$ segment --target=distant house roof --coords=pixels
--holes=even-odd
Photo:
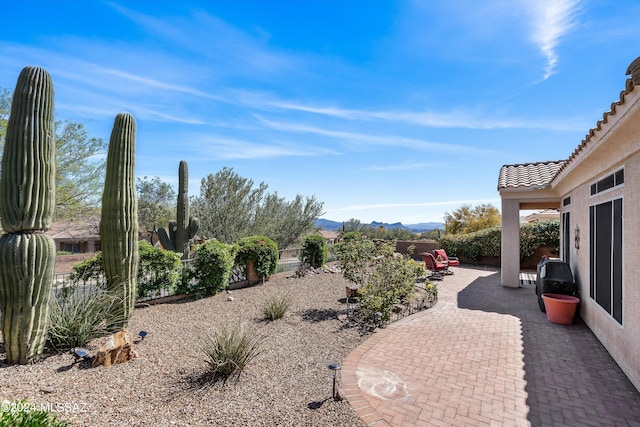
[[[529,187],[533,189],[537,189],[546,187],[564,164],[567,161],[547,161],[549,162],[529,163],[525,164],[507,165],[503,166],[500,170],[498,186],[498,190],[509,188]]]
[[[326,239],[337,239],[338,237],[338,233],[334,231],[324,230],[318,230],[318,234],[325,238]]]
[[[625,88],[620,94],[619,100],[612,103],[610,110],[604,113],[602,119],[597,122],[596,127],[592,128],[567,160],[511,165],[504,165],[500,170],[498,186],[498,190],[510,188],[516,188],[529,187],[532,189],[537,189],[544,188],[550,184],[560,172],[576,159],[590,142],[596,133],[601,130],[603,124],[606,124],[609,118],[617,113],[617,108],[625,103],[625,97],[634,90],[634,87],[640,86],[640,57],[638,57],[628,67],[626,74],[632,76],[625,81]]]
[[[537,221],[553,219],[559,219],[560,215],[559,211],[555,209],[548,209],[546,210],[538,211],[524,217],[524,222],[528,222],[528,223]]]
[[[91,217],[72,221],[68,220],[54,222],[50,230],[46,234],[54,239],[73,241],[84,241],[90,239],[99,239],[99,217]]]

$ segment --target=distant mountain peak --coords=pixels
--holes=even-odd
[[[435,229],[444,229],[444,223],[438,222],[431,222],[403,225],[401,222],[389,223],[374,221],[369,224],[363,224],[361,225],[377,228],[381,226],[387,229],[402,228],[410,230],[411,232],[418,233]],[[341,230],[343,226],[343,222],[334,221],[326,219],[317,219],[315,223],[316,226],[325,230]]]

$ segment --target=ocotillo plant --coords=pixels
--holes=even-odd
[[[189,241],[194,238],[199,228],[199,219],[189,216],[188,181],[188,169],[187,162],[182,160],[179,165],[179,182],[177,204],[177,221],[169,221],[168,231],[162,227],[158,231],[158,236],[163,248],[176,252],[182,253],[183,260],[189,257]]]
[[[117,329],[126,327],[133,311],[136,295],[136,279],[138,267],[138,240],[137,203],[135,183],[135,153],[136,123],[134,117],[127,113],[121,113],[116,116],[110,139],[107,161],[105,183],[102,201],[100,232],[102,244],[102,254],[108,292],[121,299],[121,304],[117,305],[116,317],[118,321],[112,328]]]
[[[43,234],[50,229],[55,203],[55,152],[52,78],[47,71],[39,67],[25,67],[19,76],[13,97],[2,162],[2,175],[0,179],[0,214],[4,230],[8,233],[0,237],[0,310],[2,314],[2,328],[7,359],[10,364],[26,364],[43,352],[48,328],[48,313],[54,270],[56,249],[52,238]]]

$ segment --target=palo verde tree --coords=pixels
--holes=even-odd
[[[231,168],[226,167],[215,174],[210,174],[201,181],[200,195],[193,200],[193,210],[196,216],[200,218],[200,234],[206,238],[215,238],[224,243],[233,243],[244,237],[256,235],[264,235],[275,241],[279,248],[285,248],[313,229],[317,218],[322,214],[322,203],[312,197],[297,196],[293,201],[287,201],[275,193],[271,194],[267,192],[268,185],[263,182],[255,186],[253,180],[241,177]]]
[[[465,234],[490,228],[501,224],[501,216],[499,210],[490,204],[484,204],[474,207],[468,205],[464,205],[450,213],[445,213],[445,225],[446,233],[451,234]]]
[[[10,364],[26,364],[43,352],[48,328],[49,305],[55,264],[55,245],[52,238],[44,234],[51,226],[55,204],[55,151],[53,109],[53,85],[51,77],[47,71],[39,67],[27,67],[22,70],[17,82],[7,128],[6,144],[2,159],[2,171],[0,177],[0,214],[5,234],[0,237],[0,306],[3,334],[7,359]]]

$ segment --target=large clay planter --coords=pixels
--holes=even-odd
[[[547,293],[541,294],[545,307],[548,320],[555,323],[562,324],[573,324],[577,307],[580,300],[579,298],[567,295]]]

